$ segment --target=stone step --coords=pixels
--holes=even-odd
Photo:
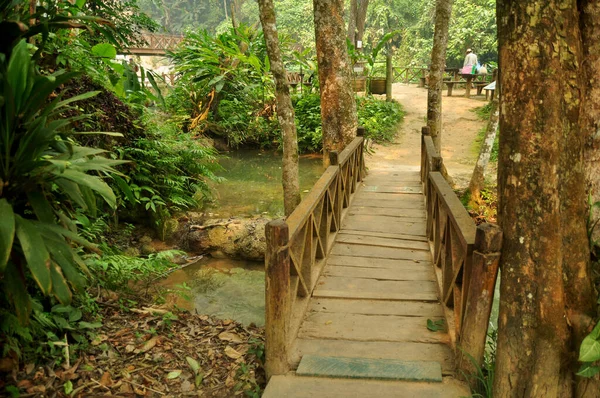
[[[336,357],[313,355],[303,355],[295,375],[302,376],[331,377],[336,378],[357,379],[396,380],[413,381],[442,382],[442,371],[440,363],[432,361],[407,361],[392,359],[355,358],[347,357]]]

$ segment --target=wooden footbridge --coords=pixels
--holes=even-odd
[[[266,286],[266,368],[269,381],[263,397],[469,397],[468,377],[482,361],[501,244],[501,235],[497,227],[488,224],[477,228],[439,171],[442,161],[424,127],[420,172],[401,167],[365,172],[364,139],[359,135],[342,153],[331,153],[331,165],[287,221],[274,221],[267,225]]]

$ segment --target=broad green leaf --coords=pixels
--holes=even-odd
[[[73,250],[64,240],[61,236],[56,236],[56,240],[46,240],[46,246],[50,253],[52,258],[60,267],[62,272],[67,279],[73,286],[76,289],[82,289],[86,282],[77,269],[76,263],[73,257]]]
[[[15,108],[18,114],[22,112],[22,107],[25,103],[25,99],[29,97],[30,92],[28,88],[29,78],[31,75],[30,71],[32,70],[31,56],[28,51],[27,47],[27,43],[25,40],[21,40],[13,49],[11,54],[6,73],[6,78],[10,85],[14,102]]]
[[[93,176],[73,170],[68,169],[56,176],[70,180],[82,186],[86,186],[95,191],[102,196],[109,206],[114,209],[116,206],[116,198],[111,188],[103,181],[99,177]]]
[[[63,386],[64,392],[66,395],[70,395],[73,391],[73,385],[71,381],[72,380],[67,380]]]
[[[79,328],[86,329],[96,329],[102,327],[102,323],[98,322],[90,323],[91,322],[80,321],[78,324]]]
[[[50,204],[44,195],[41,191],[31,191],[33,192],[28,192],[27,196],[30,204],[32,207],[39,221],[50,223],[54,223],[54,212]]]
[[[24,324],[28,321],[32,308],[32,303],[25,284],[25,279],[23,275],[19,273],[17,267],[12,264],[9,264],[4,273],[3,286],[4,291],[8,296],[12,302],[19,320]]]
[[[132,203],[136,203],[137,201],[129,185],[124,179],[117,175],[112,175],[113,178],[117,184],[117,185],[128,201]]]
[[[58,299],[61,304],[66,305],[70,303],[72,299],[72,294],[70,289],[61,271],[60,267],[56,264],[52,264],[50,271],[51,271],[52,283],[52,289],[54,296]]]
[[[188,356],[186,359],[187,362],[193,370],[194,374],[198,374],[198,373],[201,368],[198,362],[193,358]]]
[[[80,188],[78,184],[72,181],[62,178],[58,178],[54,181],[61,189],[65,193],[78,205],[84,210],[87,210],[87,204],[81,192]]]
[[[585,337],[581,344],[579,357],[579,361],[584,362],[594,362],[600,359],[600,341],[596,340],[590,335]]]
[[[176,371],[172,371],[167,374],[167,379],[175,379],[179,377],[181,375],[182,371],[180,370],[174,370]]]
[[[589,335],[592,338],[596,340],[600,340],[600,322],[598,322],[592,331]]]
[[[6,199],[2,198],[0,201],[0,274],[3,273],[6,268],[13,244],[15,232],[15,216],[13,212],[12,207]]]
[[[116,48],[112,45],[108,43],[101,43],[94,46],[93,46],[91,50],[93,55],[103,58],[109,59],[113,59],[116,57],[117,53]]]
[[[34,279],[44,294],[49,295],[52,289],[52,281],[50,269],[50,257],[48,252],[45,247],[44,240],[36,227],[32,222],[17,215],[16,218],[16,234],[18,238],[29,269]]]
[[[77,234],[70,231],[60,226],[51,224],[47,224],[37,223],[39,228],[46,237],[55,239],[57,237],[52,235],[58,234],[75,242],[95,252],[99,252],[97,245],[91,243]]]
[[[430,320],[432,319],[427,319],[427,329],[433,332],[442,331],[444,330],[444,320],[442,319],[436,321]]]
[[[596,366],[592,366],[589,362],[585,364],[584,363],[576,374],[579,376],[589,378],[593,377],[597,374],[600,373],[600,367]]]

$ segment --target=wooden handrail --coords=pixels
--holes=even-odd
[[[444,308],[448,325],[448,330],[458,358],[457,365],[465,376],[476,372],[475,367],[482,365],[488,324],[491,311],[502,242],[502,232],[498,226],[491,224],[476,225],[440,171],[443,167],[443,160],[435,148],[427,127],[422,128],[421,161],[421,179],[425,196],[427,223],[426,233],[431,245],[442,304]]]
[[[299,205],[286,220],[276,220],[267,224],[266,231],[267,250],[265,255],[266,279],[266,317],[265,321],[266,337],[266,361],[265,366],[267,377],[288,372],[293,359],[290,352],[298,333],[301,321],[307,309],[310,297],[325,263],[326,257],[341,226],[342,214],[349,205],[364,174],[364,138],[359,136],[352,141],[341,153],[331,152],[331,164]]]

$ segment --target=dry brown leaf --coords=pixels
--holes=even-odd
[[[243,355],[237,351],[230,346],[227,346],[224,351],[225,353],[229,358],[236,359],[240,358]]]
[[[25,389],[29,388],[33,386],[33,384],[30,380],[24,379],[26,380],[22,380],[17,383],[17,387],[20,388]]]
[[[106,387],[109,387],[113,385],[113,382],[110,374],[107,370],[102,376],[99,382],[102,385]]]
[[[228,341],[236,343],[242,343],[243,341],[238,334],[231,332],[223,332],[218,335],[218,336],[221,340]]]
[[[159,340],[159,336],[154,336],[149,340],[139,349],[134,350],[135,353],[144,353],[150,350],[155,347]]]
[[[94,339],[91,343],[93,346],[97,346],[101,344],[103,342],[107,340],[108,340],[108,336],[104,334],[97,334]]]

